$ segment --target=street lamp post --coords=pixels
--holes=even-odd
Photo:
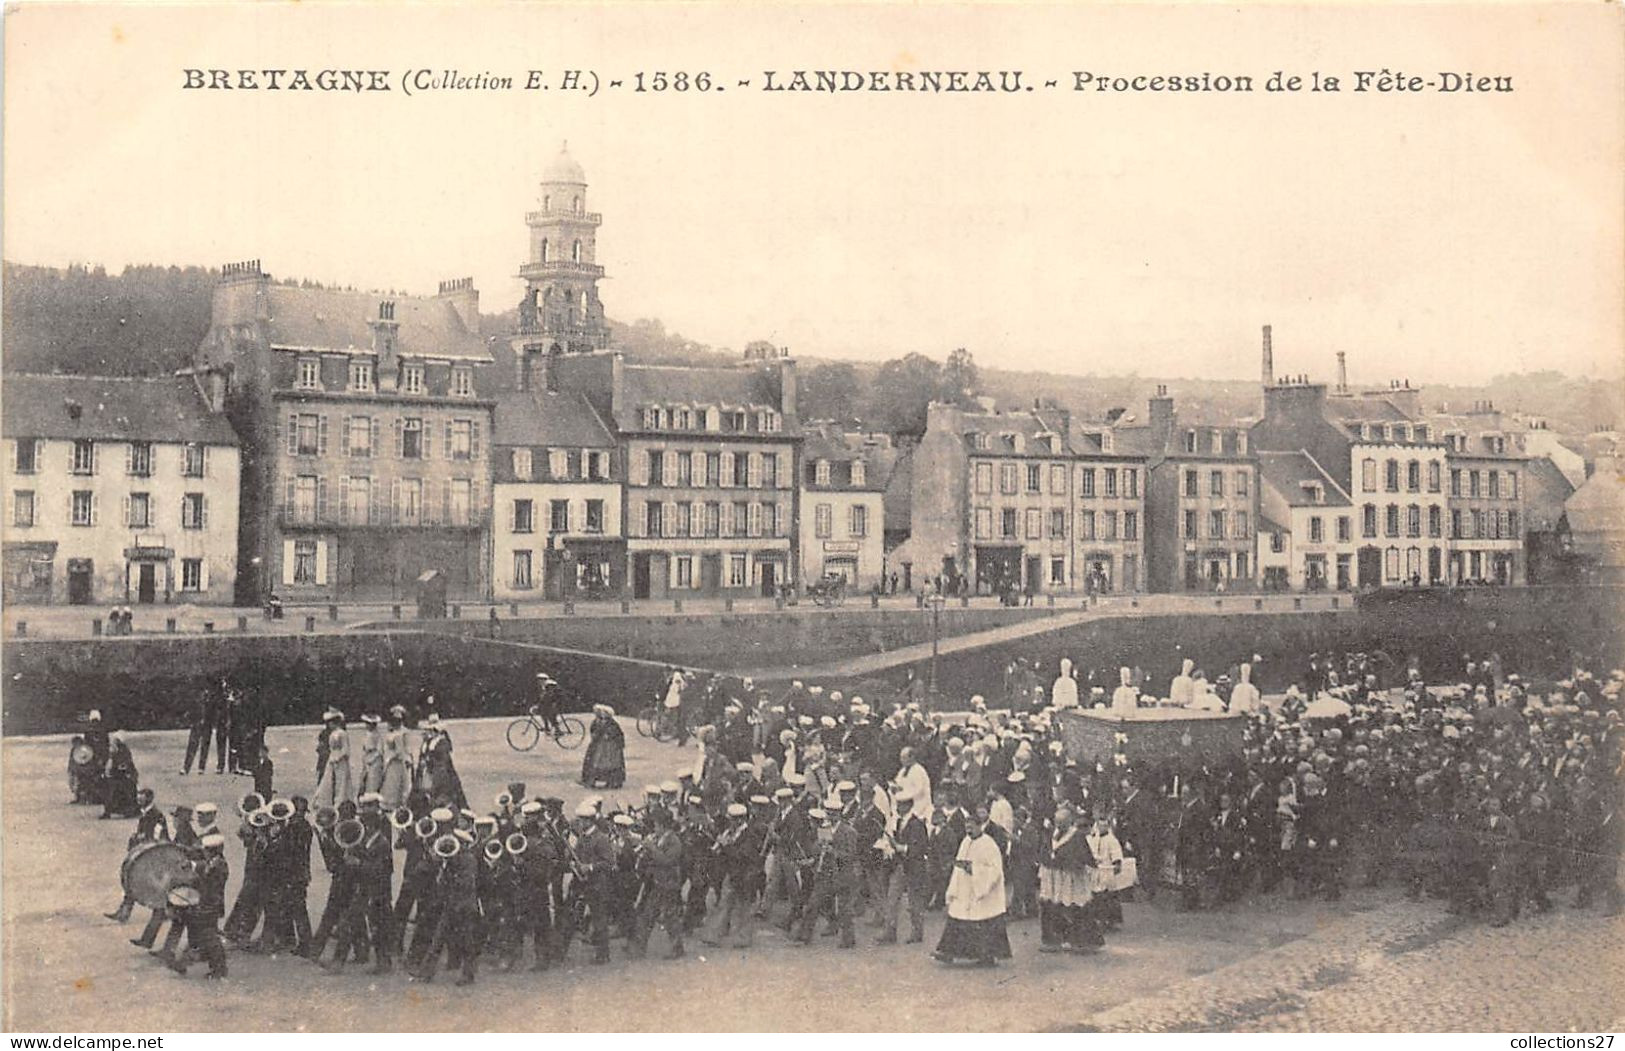
[[[945,604],[945,597],[940,593],[935,593],[928,598],[932,614],[932,651],[929,675],[929,693],[934,699],[938,690],[938,674],[940,631],[940,614]]]

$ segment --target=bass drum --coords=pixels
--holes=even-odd
[[[126,894],[141,904],[153,908],[161,908],[167,905],[170,889],[189,883],[195,876],[195,867],[188,850],[170,842],[141,843],[130,851],[121,866],[120,881]]]

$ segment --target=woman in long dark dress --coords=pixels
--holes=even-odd
[[[101,818],[134,818],[140,813],[140,807],[137,801],[138,774],[131,751],[119,732],[114,732],[110,737],[110,748],[104,781],[104,811]]]
[[[590,738],[584,758],[580,782],[585,787],[619,788],[624,784],[626,772],[625,765],[624,733],[615,719],[613,710],[608,705],[594,705],[595,718],[590,728]]]

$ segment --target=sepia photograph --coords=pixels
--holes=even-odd
[[[1607,1049],[1625,1024],[1625,463],[1625,16],[1619,3],[1208,4],[23,3],[5,7],[0,332],[0,1025],[19,1047],[201,1048],[200,1033],[342,1041],[551,1033],[1181,1034],[1505,1033],[1512,1048]]]

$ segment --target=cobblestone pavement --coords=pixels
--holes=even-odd
[[[1560,907],[1545,915],[1528,915],[1501,929],[1451,916],[1436,902],[1389,901],[1375,910],[1328,925],[1303,939],[1093,1015],[1080,1028],[1114,1031],[1360,1032],[1451,1031],[1573,1032],[1618,1030],[1625,1025],[1625,919]]]

